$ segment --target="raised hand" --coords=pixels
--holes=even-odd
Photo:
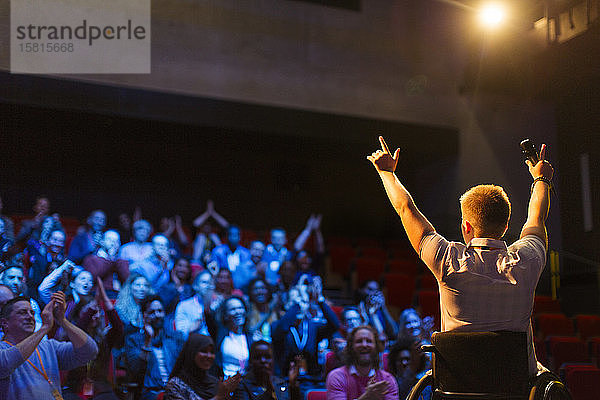
[[[224,381],[220,381],[215,399],[220,400],[224,400],[230,398],[232,393],[236,390],[241,380],[242,376],[239,372]]]
[[[215,211],[214,206],[214,202],[212,200],[208,200],[207,203],[207,210],[206,210],[209,215],[210,215]]]
[[[44,308],[41,313],[42,324],[42,328],[49,330],[51,329],[54,323],[54,317],[53,313],[55,306],[53,298]]]
[[[398,147],[392,156],[387,145],[383,137],[379,135],[379,140],[381,144],[381,150],[377,150],[367,157],[368,160],[372,162],[372,163],[379,172],[383,171],[388,172],[394,172],[397,166],[399,158],[400,150]]]
[[[295,386],[297,382],[297,379],[299,375],[300,366],[302,362],[302,356],[300,355],[296,355],[293,361],[290,362],[288,375],[290,386]]]
[[[103,305],[105,310],[108,311],[113,309],[114,307],[112,303],[108,297],[105,290],[103,282],[99,277],[96,278],[97,286],[97,291],[96,289],[97,297],[97,301],[98,303]]]
[[[53,314],[58,324],[62,324],[65,320],[66,304],[66,296],[62,291],[58,291],[51,295],[51,301],[54,305],[53,310]]]
[[[151,325],[150,325],[146,323],[144,325],[144,340],[145,346],[149,346],[150,345],[152,340],[154,337],[154,330]]]
[[[530,174],[534,179],[539,177],[543,177],[551,180],[554,172],[553,168],[549,162],[545,160],[546,146],[545,144],[542,144],[539,156],[540,160],[534,166],[527,158],[525,161],[529,169]]]

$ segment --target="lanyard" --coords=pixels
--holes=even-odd
[[[44,377],[54,390],[54,386],[51,380],[48,376],[41,358],[41,356],[38,348],[36,348],[36,352],[38,357],[39,362],[41,366],[42,370],[40,370],[37,366],[32,363],[30,359],[25,360],[36,370],[36,371]],[[4,340],[4,342],[14,347],[14,345],[8,341]]]
[[[294,326],[290,327],[290,330],[293,336],[296,345],[299,350],[299,351],[303,351],[307,343],[308,339],[308,321],[305,319],[303,319],[302,324],[302,338],[300,338],[297,330]]]

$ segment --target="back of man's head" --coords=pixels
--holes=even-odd
[[[494,185],[479,185],[470,189],[460,197],[460,202],[463,221],[464,220],[468,221],[474,228],[474,237],[478,237],[500,239],[505,233],[511,214],[511,204],[506,193],[502,187]]]

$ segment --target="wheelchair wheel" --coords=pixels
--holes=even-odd
[[[406,400],[423,400],[430,397],[431,390],[433,382],[432,370],[429,370],[416,384],[407,396]],[[429,387],[429,390],[426,397],[425,392]]]
[[[567,388],[560,381],[554,380],[547,380],[542,382],[537,382],[535,386],[531,390],[529,400],[573,400]]]

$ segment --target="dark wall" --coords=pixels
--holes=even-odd
[[[213,199],[219,212],[231,221],[250,228],[261,229],[281,225],[293,231],[300,230],[311,212],[324,213],[324,229],[330,233],[382,235],[387,234],[402,235],[401,227],[386,199],[378,177],[365,157],[378,146],[377,135],[383,132],[392,143],[407,143],[409,157],[402,161],[407,180],[411,181],[415,171],[440,158],[454,159],[457,149],[457,132],[444,128],[426,127],[314,113],[141,92],[118,90],[119,104],[109,110],[99,107],[94,111],[72,99],[69,109],[70,88],[61,87],[60,108],[5,103],[0,104],[0,115],[3,122],[2,147],[4,151],[0,191],[8,213],[29,213],[36,194],[45,193],[51,198],[56,212],[83,218],[92,209],[105,208],[113,222],[119,212],[131,212],[136,205],[141,205],[145,216],[155,220],[164,215],[181,214],[187,223],[204,211],[206,199]],[[91,106],[104,96],[110,98],[112,89],[85,85],[77,91],[88,94]],[[218,109],[212,122],[209,113],[198,120],[187,114],[188,120],[179,122],[181,109]],[[125,116],[132,107],[146,110],[147,118]],[[243,116],[229,122],[224,118],[229,112],[233,116]],[[40,89],[23,84],[24,89],[39,93]]]

